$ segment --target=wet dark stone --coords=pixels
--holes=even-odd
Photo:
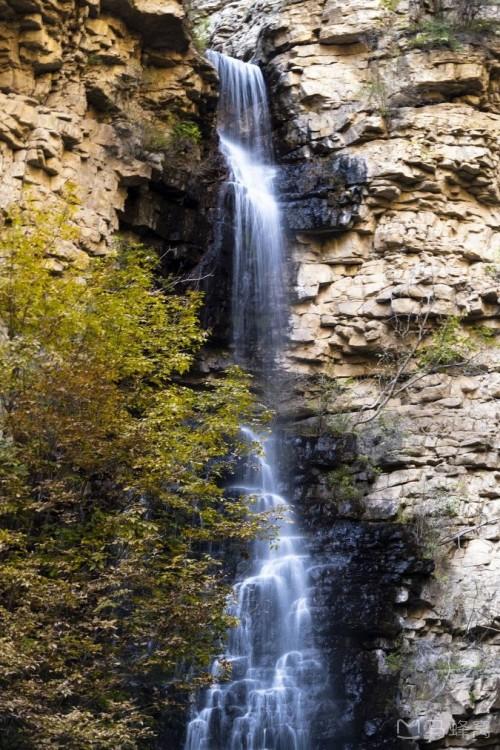
[[[325,435],[318,437],[294,437],[289,444],[289,449],[293,452],[296,472],[296,484],[300,487],[303,483],[301,477],[297,472],[309,472],[312,467],[319,467],[323,469],[331,469],[337,467],[347,460],[355,459],[356,441],[356,436],[347,434],[339,437],[335,436]]]
[[[432,562],[421,558],[410,528],[397,523],[364,521],[360,515],[345,517],[338,508],[332,514],[332,502],[325,494],[324,476],[334,468],[346,468],[356,464],[356,440],[352,435],[332,436],[294,438],[289,441],[290,463],[296,470],[290,472],[292,493],[298,506],[310,540],[311,566],[311,606],[317,644],[324,656],[330,677],[331,694],[324,697],[323,708],[319,707],[314,721],[312,750],[415,750],[416,744],[397,736],[397,712],[398,674],[380,674],[377,653],[383,642],[395,648],[401,628],[398,608],[417,603],[423,579],[432,571]],[[402,605],[396,604],[396,591],[403,585],[409,590],[410,601]]]
[[[349,156],[331,157],[321,159],[314,159],[296,164],[285,164],[280,167],[276,184],[280,195],[285,199],[297,199],[307,196],[327,197],[336,188],[362,187],[366,183],[367,175],[366,163],[361,159]]]
[[[297,164],[286,164],[281,167],[276,182],[276,187],[280,197],[282,210],[286,225],[289,230],[315,234],[329,234],[344,231],[352,227],[358,219],[367,173],[366,166],[363,160],[347,156],[329,157],[302,161]]]
[[[346,201],[347,206],[341,209],[330,205],[328,199],[309,198],[299,201],[293,201],[283,204],[283,212],[288,230],[313,234],[329,234],[335,232],[346,231],[352,227],[357,217],[357,196],[351,196],[353,205],[349,205],[352,201]]]

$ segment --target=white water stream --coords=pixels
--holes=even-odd
[[[219,72],[221,86],[218,115],[218,130],[221,151],[229,168],[229,176],[224,193],[232,198],[233,230],[233,243],[232,304],[231,308],[232,340],[236,360],[245,364],[258,362],[266,369],[271,368],[280,350],[285,327],[284,314],[285,297],[283,236],[279,210],[274,193],[273,185],[276,169],[273,163],[271,140],[271,123],[265,83],[259,67],[210,51],[208,57]]]
[[[230,632],[224,659],[232,666],[230,682],[219,682],[217,661],[213,667],[214,684],[199,697],[198,708],[188,727],[185,750],[311,750],[310,719],[315,701],[325,682],[322,664],[313,642],[308,595],[308,569],[310,562],[288,501],[280,494],[273,437],[264,439],[245,429],[246,436],[261,447],[240,492],[257,499],[257,512],[282,512],[277,539],[272,543],[262,541],[254,543],[250,574],[236,584],[230,612],[237,617],[238,625]],[[278,355],[283,334],[284,274],[282,233],[279,210],[273,190],[274,168],[270,143],[270,118],[264,81],[259,67],[210,52],[209,58],[218,70],[221,83],[219,114],[220,147],[229,168],[229,186],[234,197],[234,254],[232,311],[233,341],[237,361],[248,362],[250,353],[270,368]]]

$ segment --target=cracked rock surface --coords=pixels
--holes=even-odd
[[[492,26],[475,33],[462,29],[456,44],[422,44],[416,31],[429,21],[432,3],[367,0],[237,0],[231,3],[195,0],[197,17],[209,19],[214,48],[260,63],[269,85],[275,128],[275,148],[282,168],[278,183],[289,240],[293,293],[287,361],[291,384],[282,404],[283,414],[302,435],[357,433],[357,450],[374,470],[368,483],[364,467],[305,469],[296,495],[303,508],[305,521],[316,531],[317,554],[340,564],[323,570],[319,589],[321,627],[355,716],[318,734],[318,747],[328,747],[342,735],[342,748],[405,747],[498,747],[500,742],[499,645],[500,514],[499,421],[500,235],[499,147],[500,117],[500,41]],[[363,695],[363,685],[382,692],[389,676],[399,685],[391,700],[394,712]],[[402,528],[418,543],[420,558],[435,568],[398,569],[400,563],[415,557]],[[398,717],[413,741],[396,738]],[[455,3],[443,2],[444,11],[454,18]],[[351,610],[356,604],[367,611],[356,620]],[[372,553],[381,577],[369,572]],[[373,597],[360,590],[365,577]],[[380,594],[384,593],[387,611],[382,617]],[[352,666],[339,664],[341,651]],[[397,622],[397,633],[385,624]]]
[[[186,164],[195,172],[203,154],[198,147],[168,141],[173,122],[195,122],[206,136],[210,136],[216,97],[214,72],[191,44],[183,4],[177,0],[90,0],[80,3],[73,0],[1,0],[0,13],[0,208],[5,209],[29,194],[34,201],[57,203],[71,184],[75,189],[80,205],[76,220],[81,232],[80,243],[73,248],[72,259],[86,264],[88,256],[106,253],[117,228],[130,230],[179,255],[199,257],[204,243],[203,208]]]

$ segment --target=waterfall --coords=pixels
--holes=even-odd
[[[230,681],[222,681],[217,660],[212,667],[213,685],[199,696],[198,709],[188,726],[185,750],[311,750],[310,719],[326,680],[320,657],[314,646],[308,595],[310,561],[288,501],[280,494],[275,453],[275,436],[263,438],[244,428],[247,439],[260,446],[247,476],[238,491],[256,500],[257,511],[274,513],[279,517],[277,538],[271,543],[264,541],[255,542],[248,576],[237,583],[229,609],[239,623],[229,633],[224,661],[232,667]],[[221,93],[218,121],[221,149],[229,169],[228,191],[232,194],[234,211],[233,340],[236,359],[248,364],[255,361],[255,354],[269,369],[278,354],[283,334],[284,271],[282,233],[278,206],[273,191],[274,168],[270,139],[270,119],[265,86],[260,68],[210,51],[209,58],[220,73]]]
[[[233,261],[231,318],[234,353],[237,362],[259,364],[266,369],[272,367],[279,352],[284,334],[284,287],[283,239],[278,206],[273,192],[273,181],[276,171],[273,164],[271,140],[271,122],[266,89],[262,74],[258,67],[211,51],[207,55],[218,71],[221,83],[218,117],[218,130],[221,151],[229,168],[229,177],[223,193],[233,200]]]

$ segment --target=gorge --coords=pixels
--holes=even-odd
[[[202,319],[210,334],[191,369],[178,379],[203,394],[233,360],[254,371],[258,399],[268,386],[276,427],[273,438],[256,437],[262,448],[242,485],[266,510],[293,506],[294,528],[282,519],[276,546],[253,541],[255,552],[229,546],[226,575],[235,584],[234,611],[240,622],[211,649],[232,663],[232,676],[219,681],[217,663],[189,708],[183,684],[190,673],[184,661],[165,677],[152,734],[131,744],[122,739],[84,741],[76,729],[34,744],[10,743],[8,728],[29,719],[10,702],[0,705],[0,747],[10,750],[149,748],[156,750],[416,750],[420,748],[497,748],[500,742],[499,647],[500,492],[498,454],[500,233],[499,66],[498,4],[473,0],[233,0],[101,0],[6,0],[0,6],[0,209],[30,201],[42,209],[67,203],[68,188],[77,194],[71,233],[46,250],[50,267],[57,277],[73,267],[82,273],[112,255],[115,234],[153,248],[176,291],[199,288],[206,294]],[[147,705],[154,689],[131,672],[124,682]],[[63,681],[57,710],[65,714],[83,710]],[[14,659],[0,676],[8,685]],[[155,646],[138,639],[134,651]]]

